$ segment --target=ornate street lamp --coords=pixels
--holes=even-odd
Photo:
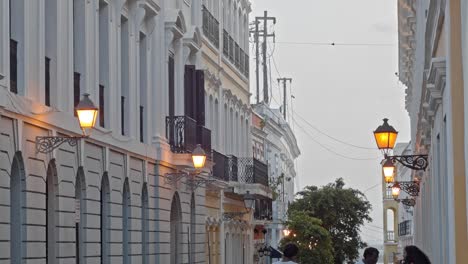
[[[394,163],[398,162],[404,166],[409,168],[413,170],[425,170],[428,165],[428,155],[404,155],[392,156],[388,155],[390,151],[395,147],[396,140],[398,133],[392,126],[388,124],[388,118],[383,118],[384,123],[380,126],[373,132],[376,142],[378,148],[384,153],[385,159],[390,160]]]
[[[196,169],[192,172],[186,172],[166,173],[164,176],[166,183],[171,184],[175,184],[183,178],[188,178],[186,183],[193,191],[202,185],[210,183],[214,181],[210,172],[207,178],[197,178],[201,173],[202,168],[204,168],[206,160],[206,152],[202,149],[200,144],[197,144],[191,155],[192,159],[193,167]]]
[[[286,228],[286,229],[283,230],[283,234],[286,238],[287,237],[290,235],[291,231],[292,230],[290,230]]]
[[[394,175],[395,167],[393,163],[390,159],[386,159],[385,163],[383,165],[383,170],[384,178],[386,183],[393,183],[394,181]]]
[[[203,168],[205,164],[206,160],[206,154],[204,150],[202,149],[200,144],[197,144],[196,148],[193,150],[192,154],[192,158],[193,164],[195,169],[199,170]]]
[[[80,139],[89,137],[89,132],[95,125],[99,109],[96,107],[89,97],[89,94],[85,93],[82,99],[75,108],[76,113],[78,118],[80,127],[83,132],[81,136],[36,136],[36,152],[43,153],[49,153],[61,145],[66,142],[71,146],[76,146]]]
[[[398,199],[399,195],[401,189],[399,183],[397,182],[391,187],[392,193],[392,195],[394,199]]]
[[[255,204],[255,196],[249,193],[251,192],[247,191],[246,192],[243,197],[244,203],[244,204],[246,211],[236,212],[224,212],[223,215],[223,220],[227,221],[230,220],[234,219],[238,217],[242,217],[242,216],[251,212],[251,210],[254,210]]]

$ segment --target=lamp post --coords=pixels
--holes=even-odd
[[[398,133],[392,126],[388,124],[388,118],[383,118],[384,123],[380,126],[373,132],[376,142],[378,149],[382,150],[383,153],[386,160],[389,160],[394,163],[398,162],[404,166],[409,168],[413,170],[425,170],[428,165],[428,155],[397,155],[393,156],[389,155],[390,151],[393,150],[396,140]]]
[[[206,162],[206,154],[200,144],[198,144],[192,152],[191,155],[193,166],[195,170],[190,172],[181,171],[173,173],[168,173],[164,174],[165,182],[169,184],[175,184],[183,178],[188,178],[186,183],[193,191],[202,185],[210,183],[214,181],[211,172],[207,178],[197,178],[197,176],[201,175],[201,171],[204,167]]]
[[[43,153],[47,154],[51,152],[55,149],[61,145],[66,142],[71,146],[76,146],[80,139],[89,137],[90,131],[94,126],[96,122],[97,116],[99,110],[94,104],[89,97],[89,94],[85,93],[81,100],[75,108],[76,113],[78,118],[80,127],[82,131],[82,136],[37,136],[35,144],[36,146],[36,152]]]

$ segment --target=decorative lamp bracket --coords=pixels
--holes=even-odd
[[[212,173],[209,174],[207,178],[198,178],[196,177],[200,175],[200,172],[196,171],[197,172],[185,172],[167,173],[164,175],[164,179],[166,184],[174,185],[178,183],[183,177],[187,178],[186,184],[192,191],[204,185],[208,185],[215,181],[216,180],[212,177]]]
[[[390,156],[386,155],[385,157],[386,159],[390,159],[393,163],[398,162],[404,166],[409,168],[413,170],[424,170],[427,168],[428,164],[428,155],[402,155]]]
[[[55,149],[57,148],[64,143],[68,143],[69,145],[73,147],[77,145],[79,140],[80,140],[89,136],[73,136],[69,137],[65,136],[37,136],[36,139],[36,152],[38,153],[42,153],[46,154],[51,152]]]
[[[395,199],[396,201],[400,203],[400,202],[404,205],[405,209],[409,209],[410,207],[414,207],[416,203],[416,200],[413,198],[406,198],[404,199]]]
[[[399,184],[401,189],[411,196],[415,197],[419,195],[419,183],[416,181],[398,181],[398,185]]]

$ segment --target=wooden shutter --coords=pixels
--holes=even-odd
[[[103,85],[99,85],[99,122],[101,127],[105,127],[105,102],[104,87]]]
[[[75,108],[76,107],[80,100],[80,73],[74,72],[74,100],[73,104]],[[74,111],[75,116],[77,116],[76,111]]]
[[[193,65],[185,65],[184,84],[184,99],[185,111],[185,115],[188,116],[193,119],[196,120],[196,95],[195,88],[196,90],[195,75],[195,66]]]
[[[14,93],[18,93],[17,86],[17,41],[10,39],[10,91]]]
[[[47,57],[45,59],[45,105],[50,106],[50,63],[51,59]]]
[[[205,98],[204,71],[202,70],[196,70],[196,112],[195,110],[196,115],[196,119],[198,123],[198,125],[205,126]]]
[[[169,104],[169,116],[173,118],[175,111],[175,96],[174,77],[174,73],[175,75],[174,68],[174,58],[171,56],[169,56],[168,65],[168,76]]]

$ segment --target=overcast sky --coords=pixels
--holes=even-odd
[[[299,188],[309,185],[322,186],[342,176],[348,186],[359,189],[364,192],[373,206],[372,217],[374,221],[363,230],[363,237],[366,242],[373,243],[383,240],[382,228],[383,222],[381,175],[379,162],[383,157],[375,148],[372,132],[382,121],[385,116],[390,119],[389,123],[399,131],[398,143],[408,141],[410,137],[409,120],[404,101],[404,88],[395,75],[398,69],[397,22],[396,1],[377,0],[251,0],[253,10],[250,16],[251,21],[257,16],[262,16],[264,10],[277,18],[276,26],[270,27],[276,34],[276,45],[271,44],[269,50],[274,53],[270,60],[272,69],[273,95],[276,101],[282,101],[276,82],[278,74],[274,67],[275,61],[281,77],[293,77],[292,86],[294,117],[297,123],[293,125],[302,154],[298,160]],[[328,135],[346,143],[366,148],[352,147],[332,139],[316,131],[307,122]],[[338,43],[337,45],[303,44],[292,44],[284,42]],[[255,91],[255,73],[251,72],[251,92]],[[255,51],[250,49],[251,58],[255,57]],[[345,44],[367,44],[365,45],[338,45]],[[271,106],[279,106],[274,100]]]

